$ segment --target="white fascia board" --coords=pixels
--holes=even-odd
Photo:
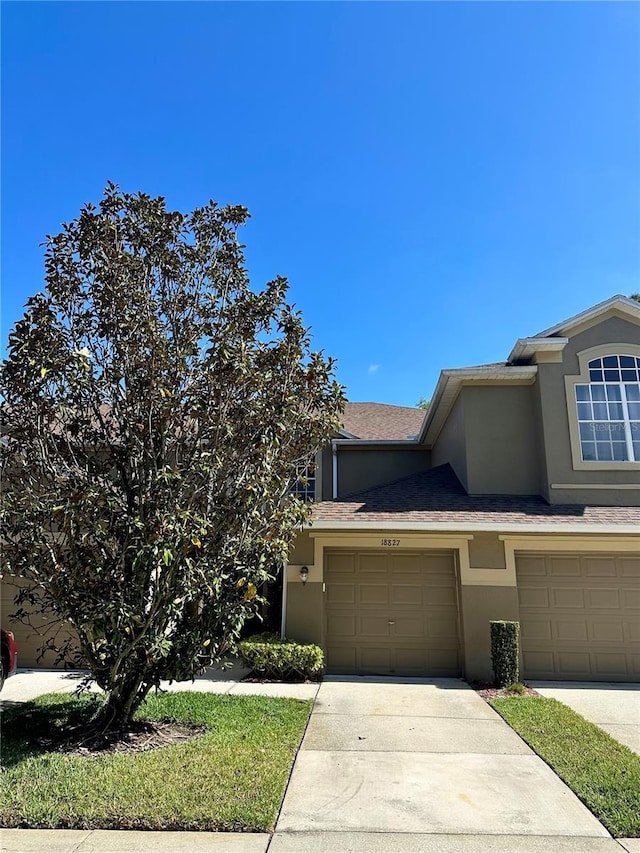
[[[461,522],[395,522],[391,521],[377,522],[326,521],[307,524],[304,528],[314,534],[323,531],[393,531],[391,530],[422,532],[495,532],[507,534],[518,533],[534,536],[540,533],[549,534],[553,533],[562,534],[568,533],[575,534],[615,534],[634,535],[640,541],[638,526],[634,524],[576,523],[551,523],[539,522],[531,523]]]
[[[433,445],[455,401],[462,386],[476,382],[483,382],[532,384],[538,371],[537,365],[506,365],[488,367],[484,366],[449,369],[441,371],[435,393],[426,418],[418,438],[418,442]]]
[[[447,376],[460,381],[477,380],[489,380],[504,381],[519,380],[533,378],[537,372],[537,367],[534,365],[510,365],[506,364],[503,366],[481,367],[470,367],[455,369],[450,369],[442,372]]]
[[[612,308],[617,308],[628,314],[637,320],[640,320],[640,304],[626,296],[618,294],[580,313],[569,318],[562,322],[539,333],[536,337],[549,337],[557,335],[594,318]]]
[[[448,381],[445,371],[441,371],[436,387],[432,396],[428,411],[417,438],[418,442],[422,444],[438,409],[440,404],[441,399]]]
[[[537,352],[561,352],[567,344],[569,339],[565,337],[539,337],[520,338],[514,346],[508,358],[508,362],[511,363],[517,360],[532,358]]]

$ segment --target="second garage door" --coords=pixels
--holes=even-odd
[[[640,557],[635,554],[621,554],[519,553],[516,558],[521,627],[524,677],[546,679],[632,681],[640,680]]]
[[[453,552],[435,552],[431,551],[399,552],[328,550],[325,559],[325,638],[327,671],[331,673],[400,675],[407,676],[459,676],[462,668],[455,561]]]

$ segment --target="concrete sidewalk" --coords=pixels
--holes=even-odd
[[[637,840],[617,842],[611,839],[481,835],[473,836],[401,833],[397,834],[373,833],[307,833],[294,836],[261,834],[194,832],[159,832],[56,830],[0,830],[0,852],[5,853],[283,853],[303,853],[409,853],[626,853],[638,853],[640,846]]]
[[[588,720],[597,725],[621,743],[640,754],[640,684],[636,683],[554,682],[537,681],[530,683],[532,687],[545,697],[554,698],[568,706]]]
[[[5,853],[266,853],[272,836],[266,833],[164,832],[150,832],[91,830],[14,830],[0,829],[0,852]]]
[[[177,682],[161,682],[161,689],[170,692],[194,691],[221,694],[250,695],[261,695],[306,700],[315,698],[319,687],[318,683],[267,683],[246,681],[242,680],[250,673],[236,661],[228,670],[215,669],[207,670],[193,681]],[[83,671],[39,670],[19,669],[16,674],[6,681],[0,697],[0,704],[5,703],[29,701],[40,695],[52,692],[73,693],[87,673]]]

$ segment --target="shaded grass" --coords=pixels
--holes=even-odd
[[[55,693],[3,711],[2,763],[4,767],[0,795],[0,825],[7,827],[54,828],[113,828],[171,830],[225,830],[258,831],[273,829],[291,768],[310,713],[311,702],[265,697],[216,695],[184,692],[151,696],[136,717],[153,721],[172,720],[204,726],[207,731],[192,740],[143,753],[83,757],[45,750],[31,741],[48,727],[88,719],[93,702]]]
[[[574,792],[615,837],[640,838],[640,756],[615,740],[602,730],[557,700],[539,697],[497,698],[489,703]]]

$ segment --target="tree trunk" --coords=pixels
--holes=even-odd
[[[104,731],[125,729],[131,722],[135,713],[146,697],[153,684],[144,681],[144,672],[129,673],[108,692],[107,698],[97,715],[95,722],[98,729]]]

